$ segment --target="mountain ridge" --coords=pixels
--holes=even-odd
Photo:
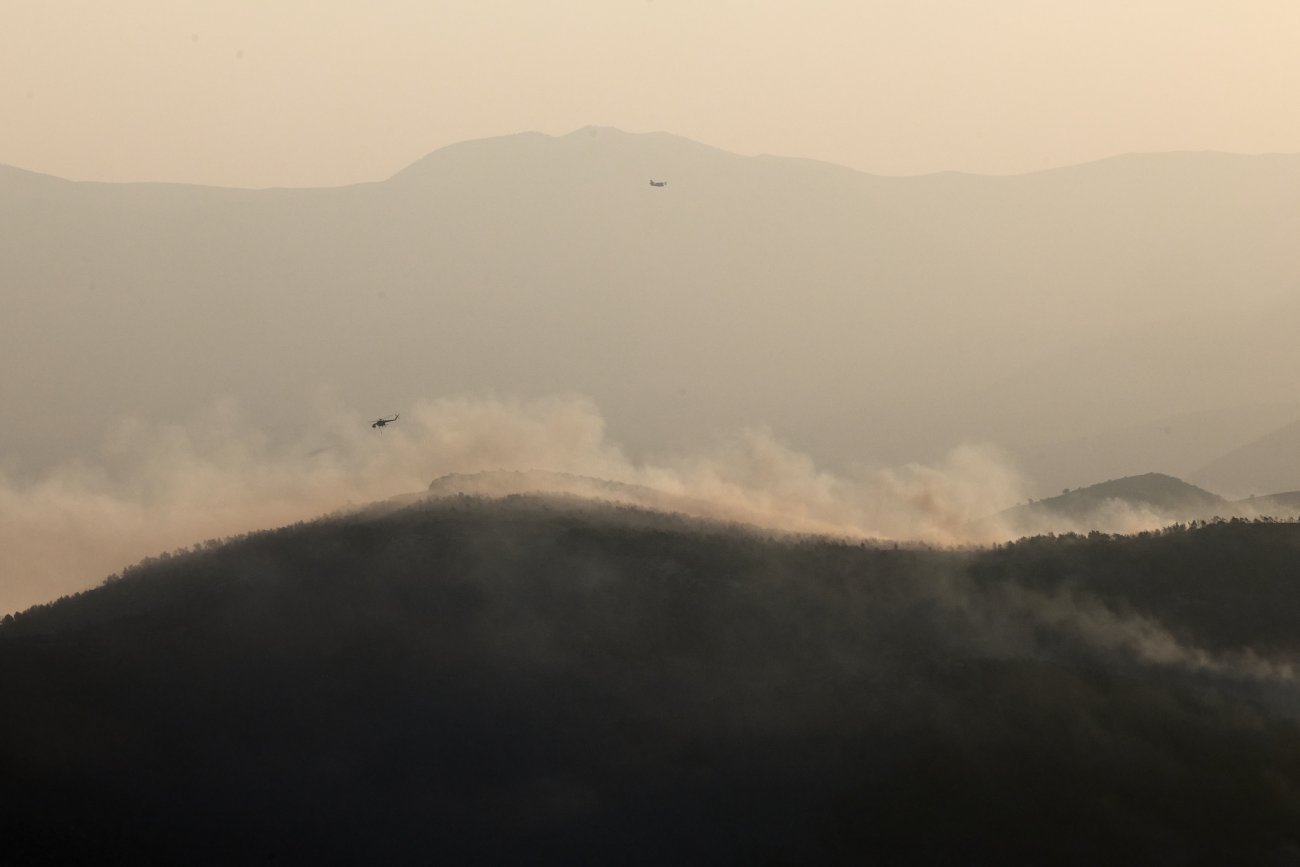
[[[1192,473],[1193,477],[1230,488],[1237,494],[1263,494],[1271,488],[1300,486],[1300,419],[1282,425],[1238,446],[1202,466]]]
[[[1300,153],[1284,152],[1245,153],[1210,149],[1193,150],[1129,151],[1074,163],[1014,173],[987,173],[953,170],[898,175],[878,173],[819,158],[766,153],[747,155],[664,130],[633,132],[607,125],[593,124],[579,127],[567,133],[550,134],[532,130],[477,137],[448,143],[432,149],[388,175],[371,179],[328,185],[239,187],[197,182],[137,180],[115,181],[81,180],[0,162],[0,173],[18,173],[70,183],[115,187],[139,185],[251,191],[335,190],[390,182],[440,154],[488,144],[515,141],[570,141],[602,135],[636,139],[664,141],[686,145],[718,154],[742,159],[811,164],[874,179],[906,180],[948,177],[992,179],[1028,178],[1061,172],[1068,172],[1120,162],[1156,162],[1176,158],[1224,161],[1275,161],[1300,160]]]
[[[1086,182],[1061,175],[877,177],[830,164],[740,156],[673,136],[585,129],[558,138],[539,133],[449,145],[416,164],[429,183],[393,179],[337,188],[248,190],[76,183],[23,176],[23,192],[0,205],[0,277],[10,289],[0,333],[0,363],[31,374],[0,383],[5,406],[50,405],[49,395],[69,395],[40,416],[18,415],[5,445],[21,476],[99,450],[101,432],[122,414],[164,424],[232,395],[271,427],[296,425],[309,391],[328,386],[349,404],[407,405],[433,395],[502,391],[526,400],[559,389],[591,396],[607,415],[612,436],[634,453],[693,450],[744,427],[765,426],[832,466],[919,461],[973,439],[1013,446],[1111,430],[1178,413],[1290,398],[1293,358],[1253,359],[1240,345],[1198,345],[1201,327],[1164,327],[1174,315],[1213,325],[1229,289],[1247,314],[1231,341],[1282,346],[1280,318],[1262,309],[1294,287],[1291,245],[1300,225],[1290,194],[1300,188],[1300,160],[1227,160],[1238,168],[1203,179],[1202,156],[1173,160],[1169,171],[1117,170],[1131,161],[1092,163]],[[1134,322],[1155,324],[1118,348],[1138,358],[1193,358],[1209,371],[1198,389],[1177,378],[1178,360],[1156,385],[1134,381],[1109,336]],[[1087,374],[1033,376],[1067,341],[1087,345]],[[59,352],[37,335],[66,334]],[[646,181],[662,174],[671,185],[656,191]]]

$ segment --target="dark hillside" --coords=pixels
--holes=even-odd
[[[873,548],[825,540],[771,539],[746,530],[572,499],[451,497],[384,514],[322,520],[146,563],[99,589],[21,614],[1,627],[0,840],[6,863],[864,864],[1300,863],[1300,709],[1287,663],[1300,653],[1300,607],[1290,566],[1300,554],[1300,525],[1235,522],[1122,539],[1097,536],[1031,540],[985,553]]]
[[[980,555],[968,571],[984,587],[1021,587],[1049,593],[1070,592],[1101,600],[1108,608],[1141,616],[1164,627],[1185,644],[1219,652],[1248,651],[1284,661],[1300,658],[1300,526],[1292,522],[1254,521],[1236,518],[1125,536],[1098,533],[1032,538]]]

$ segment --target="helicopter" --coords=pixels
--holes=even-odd
[[[372,429],[382,429],[387,425],[396,421],[400,416],[400,414],[395,414],[391,419],[383,418],[376,419],[371,425]]]

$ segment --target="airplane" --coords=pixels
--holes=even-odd
[[[656,181],[652,179],[649,182],[652,187],[663,187],[667,186],[668,181]]]
[[[393,418],[389,419],[384,418],[380,418],[374,421],[371,426],[373,430],[375,428],[381,429],[387,425],[397,420],[400,416],[400,414],[395,414]]]

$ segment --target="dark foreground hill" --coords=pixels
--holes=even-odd
[[[453,497],[383,514],[318,521],[145,563],[100,589],[19,615],[0,629],[0,845],[5,863],[892,864],[1300,863],[1300,702],[1290,664],[1300,652],[1300,525],[1235,521],[1134,536],[1039,538],[985,552],[881,549],[822,540],[780,540],[664,515],[562,499]]]

